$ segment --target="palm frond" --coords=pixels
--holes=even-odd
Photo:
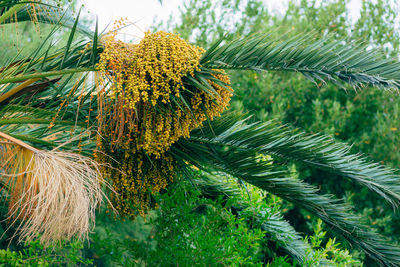
[[[274,164],[257,160],[257,155],[282,151],[284,146],[280,145],[285,138],[274,138],[277,133],[274,125],[261,123],[249,124],[228,117],[228,119],[213,123],[200,129],[188,139],[182,139],[170,149],[175,157],[204,170],[210,172],[211,170],[223,172],[245,181],[289,201],[319,217],[335,231],[346,239],[352,244],[364,251],[367,255],[379,263],[386,266],[396,266],[400,259],[400,248],[390,244],[385,238],[375,233],[367,226],[360,223],[361,218],[350,213],[348,207],[342,204],[331,196],[318,194],[317,189],[305,183],[286,176],[284,171]],[[302,156],[301,152],[312,144],[300,141],[296,143],[302,149],[294,150],[299,160]],[[373,188],[377,183],[369,182],[369,186]],[[285,128],[278,128],[279,132]],[[329,158],[327,153],[324,158]],[[329,164],[324,167],[329,168]]]
[[[0,131],[29,143],[36,147],[47,150],[51,150],[62,145],[62,151],[79,152],[87,156],[91,155],[95,146],[90,137],[92,133],[91,128],[96,120],[97,100],[96,96],[92,94],[96,87],[87,80],[86,75],[79,77],[75,75],[71,75],[60,80],[56,84],[47,82],[36,83],[27,91],[20,95],[17,93],[0,102]]]
[[[23,58],[19,58],[18,55],[13,56],[5,65],[0,68],[0,84],[6,84],[45,78],[57,76],[64,76],[69,74],[82,73],[95,70],[94,67],[98,60],[98,50],[102,50],[98,45],[98,32],[90,33],[91,41],[83,38],[77,42],[73,42],[76,33],[79,29],[79,14],[73,21],[67,42],[60,50],[56,48],[56,35],[66,24],[64,17],[59,18],[51,30],[40,45],[31,51],[29,55]],[[71,17],[68,17],[71,21]]]
[[[258,34],[253,36],[227,41],[219,40],[206,51],[201,60],[201,65],[208,68],[223,69],[238,69],[299,72],[315,83],[330,81],[340,85],[347,83],[356,88],[365,85],[375,86],[387,89],[400,89],[400,64],[397,58],[385,59],[378,49],[368,49],[367,45],[341,40],[333,40],[328,37],[316,40],[312,34],[304,34],[291,38],[284,36],[277,39],[265,34]]]
[[[51,150],[62,145],[61,149],[65,151],[75,152],[79,152],[87,156],[92,155],[95,146],[90,137],[92,133],[90,129],[96,118],[96,113],[90,110],[96,109],[96,100],[88,99],[79,99],[80,95],[79,92],[67,100],[69,105],[61,106],[66,99],[61,98],[57,100],[51,105],[51,97],[43,101],[41,97],[34,98],[37,100],[31,105],[21,105],[12,103],[0,108],[0,131],[4,132],[11,136],[15,137],[42,149]],[[23,101],[25,96],[21,96]],[[38,103],[38,106],[32,105]],[[50,102],[47,106],[46,102]]]
[[[99,57],[98,32],[91,33],[91,40],[79,38],[79,41],[75,41],[80,25],[79,15],[74,19],[65,45],[62,49],[58,49],[55,40],[59,31],[71,17],[65,15],[56,10],[60,15],[52,17],[54,25],[40,45],[23,58],[18,55],[11,56],[7,63],[0,68],[0,125],[1,131],[31,144],[38,148],[51,150],[64,144],[61,149],[76,152],[81,152],[85,155],[91,155],[95,145],[90,140],[91,131],[86,130],[91,127],[96,117],[97,102],[96,97],[93,93],[95,87],[88,79],[87,72],[93,71]],[[18,14],[27,13],[17,19],[26,20],[34,14],[40,21],[41,11],[44,16],[49,16],[48,10],[53,10],[51,6],[47,9],[41,8],[34,9],[28,2],[18,2],[25,4]]]
[[[240,116],[227,114],[224,118],[217,121],[209,126],[196,131],[191,136],[191,140],[208,144],[222,145],[234,149],[244,150],[277,156],[287,160],[297,161],[312,167],[336,174],[351,179],[377,193],[390,203],[396,208],[400,202],[400,176],[394,170],[378,164],[369,162],[366,158],[361,155],[350,153],[350,146],[339,142],[327,136],[319,135],[308,135],[305,133],[297,130],[293,130],[285,126],[281,126],[271,121],[263,123],[247,123],[246,120],[240,120]]]

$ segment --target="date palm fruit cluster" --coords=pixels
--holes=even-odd
[[[103,171],[112,181],[112,185],[116,193],[112,198],[115,208],[123,215],[131,216],[142,215],[155,204],[152,200],[152,194],[164,189],[174,178],[173,158],[167,153],[170,146],[182,137],[189,137],[190,131],[202,125],[204,121],[220,115],[228,105],[233,91],[229,86],[229,77],[221,70],[208,70],[210,79],[205,80],[213,90],[208,91],[195,86],[196,74],[202,71],[199,62],[204,51],[201,47],[192,46],[175,34],[161,31],[154,33],[147,32],[139,44],[128,44],[116,39],[116,31],[103,39],[104,49],[100,57],[99,68],[102,74],[102,90],[100,94],[98,117],[99,124],[96,159],[109,165]]]

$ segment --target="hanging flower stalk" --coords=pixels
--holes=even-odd
[[[112,181],[113,187],[119,195],[112,198],[117,209],[122,214],[130,216],[141,215],[154,206],[151,195],[165,188],[173,179],[174,174],[172,157],[168,155],[168,148],[181,137],[187,138],[192,130],[202,125],[204,121],[219,116],[228,105],[233,92],[229,85],[229,78],[223,71],[206,69],[198,65],[204,49],[189,44],[177,35],[161,31],[154,33],[147,32],[139,44],[128,44],[115,39],[115,31],[104,39],[104,51],[101,55],[99,67],[104,77],[108,77],[111,85],[104,85],[101,92],[98,117],[99,125],[98,150],[106,153],[96,153],[96,158],[101,162],[109,163],[114,167],[104,171]]]
[[[19,240],[29,241],[38,237],[43,244],[47,244],[70,239],[74,237],[81,238],[86,238],[90,229],[90,225],[95,216],[95,209],[102,201],[103,194],[101,188],[102,179],[97,163],[86,157],[77,154],[62,152],[38,150],[6,134],[0,132],[0,138],[7,141],[1,143],[0,157],[3,171],[1,177],[3,185],[2,191],[8,196],[9,206],[9,215],[8,219],[16,230],[15,235],[19,235]]]

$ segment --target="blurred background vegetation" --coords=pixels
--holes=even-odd
[[[227,203],[220,199],[205,198],[200,190],[183,181],[178,181],[164,194],[159,197],[160,208],[150,213],[145,219],[139,217],[133,222],[120,220],[104,208],[99,212],[95,228],[89,243],[72,242],[59,247],[43,249],[38,243],[24,244],[8,243],[8,234],[3,235],[0,262],[13,266],[59,265],[135,266],[241,265],[296,266],[296,262],[289,258],[273,244],[277,242],[255,228],[249,227],[247,221],[252,220],[252,211],[245,212],[240,218],[225,210],[231,210],[235,203]],[[400,141],[400,95],[372,88],[356,92],[352,87],[338,90],[331,84],[314,84],[300,75],[286,74],[243,72],[235,72],[230,75],[235,94],[231,103],[232,109],[256,115],[254,119],[264,121],[273,119],[282,124],[288,123],[311,133],[324,133],[352,145],[353,152],[362,152],[373,160],[396,168],[400,167],[400,155],[397,145]],[[310,31],[319,36],[331,36],[336,39],[356,40],[367,44],[371,47],[382,47],[388,55],[399,56],[399,23],[395,20],[400,8],[396,4],[381,0],[375,1],[363,1],[360,15],[356,21],[350,20],[346,0],[314,0],[290,1],[287,10],[280,13],[268,9],[262,0],[226,0],[222,1],[200,0],[182,0],[179,18],[172,17],[167,21],[154,22],[153,30],[161,29],[178,33],[185,39],[204,47],[223,36],[230,38],[261,32],[268,32],[273,36],[283,35],[294,36]],[[241,194],[249,199],[254,209],[268,208],[271,214],[284,217],[304,236],[304,240],[317,252],[310,257],[309,267],[328,261],[332,266],[375,266],[365,256],[348,246],[344,240],[336,240],[319,220],[272,195],[265,195],[253,188],[249,188]],[[297,164],[290,167],[292,175],[313,184],[324,184],[324,193],[333,193],[340,196],[357,210],[375,230],[391,238],[393,243],[400,243],[400,219],[384,201],[367,193],[367,188],[362,188],[338,176],[331,177]],[[19,34],[30,37],[21,39],[20,47],[36,46],[39,41],[36,27],[20,24]],[[3,28],[1,38],[10,38],[10,44],[5,50],[18,49],[12,39],[19,37],[5,35]],[[40,29],[45,34],[46,27]]]

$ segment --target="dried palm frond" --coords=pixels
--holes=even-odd
[[[38,150],[1,132],[0,137],[12,142],[0,143],[0,159],[3,164],[1,178],[5,186],[2,188],[8,192],[9,202],[9,210],[8,219],[15,228],[20,240],[29,241],[37,237],[44,245],[75,237],[79,239],[86,237],[90,230],[91,222],[94,222],[96,207],[101,203],[104,196],[101,187],[104,182],[99,171],[98,164],[91,159],[77,154],[63,152]]]

